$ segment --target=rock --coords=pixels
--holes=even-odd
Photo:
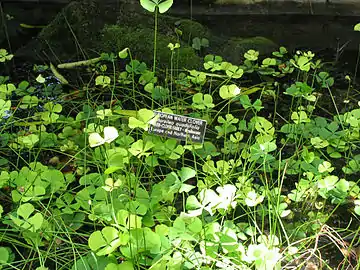
[[[37,60],[45,61],[84,60],[88,55],[88,50],[92,42],[105,23],[106,14],[97,1],[93,0],[86,0],[82,1],[73,1],[69,4],[55,17],[53,21],[43,28],[36,38],[31,41],[26,45],[18,50],[15,55],[32,61]]]
[[[17,57],[21,57],[31,61],[52,62],[56,64],[61,62],[85,60],[97,56],[102,52],[117,53],[126,47],[130,48],[133,57],[152,66],[153,60],[154,30],[154,14],[144,10],[137,1],[129,2],[120,1],[117,5],[108,5],[102,0],[83,0],[81,1],[73,1],[64,8],[54,19],[50,24],[43,28],[37,37],[15,53]],[[174,68],[186,68],[190,69],[194,68],[201,69],[201,59],[191,46],[193,38],[207,38],[210,42],[210,52],[224,56],[228,61],[237,61],[247,50],[252,49],[258,50],[262,53],[269,53],[278,47],[270,40],[261,37],[247,38],[233,38],[224,43],[227,37],[214,37],[208,28],[197,22],[163,14],[158,14],[157,63],[163,68],[170,67],[171,52],[167,46],[170,42],[174,43],[179,42],[181,46],[174,59]],[[182,35],[178,35],[174,29],[181,29]],[[208,52],[203,50],[202,54]]]
[[[140,60],[152,63],[154,26],[154,18],[153,14],[142,9],[138,2],[134,3],[121,3],[117,6],[110,6],[95,0],[85,0],[81,1],[73,1],[62,10],[49,25],[44,28],[35,39],[16,52],[16,56],[33,61],[51,61],[55,63],[88,59],[97,56],[102,52],[116,52],[128,46],[134,55]],[[210,35],[207,28],[196,22],[159,14],[158,25],[158,36],[157,43],[159,63],[169,64],[171,52],[167,47],[169,42],[175,43],[179,40],[174,31],[176,24],[182,30],[181,45],[179,52],[179,68],[186,67],[190,68],[199,67],[200,59],[187,41],[194,36],[208,37]]]
[[[129,47],[133,58],[151,64],[153,60],[154,36],[153,28],[138,28],[127,26],[113,25],[105,26],[102,32],[102,36],[99,41],[96,47],[101,51],[106,52],[118,52],[127,47]],[[199,68],[201,64],[201,59],[190,46],[183,42],[182,43],[180,49],[176,50],[176,54],[174,58],[174,64],[175,68]],[[174,34],[168,35],[158,33],[157,38],[157,63],[163,68],[170,67],[171,55],[171,50],[167,47],[170,42],[174,44],[179,41]]]
[[[224,57],[227,61],[236,63],[243,58],[244,53],[251,49],[259,51],[260,55],[270,55],[273,51],[277,50],[279,46],[272,41],[266,38],[257,36],[258,37],[246,38],[232,38],[227,41],[224,45],[220,55]]]

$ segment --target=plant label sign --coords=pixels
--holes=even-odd
[[[179,139],[181,140],[194,142],[197,143],[203,143],[206,129],[207,122],[205,120],[183,116],[181,115],[172,114],[156,111],[154,111],[155,116],[150,123],[149,128],[149,133],[161,136]]]

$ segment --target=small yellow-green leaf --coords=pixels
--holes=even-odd
[[[356,31],[360,31],[360,23],[357,23],[354,27],[355,32]]]

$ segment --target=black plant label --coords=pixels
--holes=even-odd
[[[203,143],[205,135],[207,122],[204,120],[180,115],[172,114],[156,111],[154,111],[155,116],[151,122],[150,120],[149,133],[154,134],[160,136],[179,139],[180,140],[196,143]]]

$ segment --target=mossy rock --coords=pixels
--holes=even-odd
[[[198,22],[186,19],[185,19],[175,22],[178,24],[178,28],[182,31],[182,40],[191,44],[193,38],[197,37],[211,39],[212,36],[208,28],[199,23]]]
[[[154,24],[154,14],[144,10],[138,2],[132,4],[121,1],[116,4],[108,5],[102,0],[83,0],[81,1],[74,1],[69,4],[56,16],[52,22],[43,29],[35,39],[16,52],[16,55],[32,61],[37,60],[56,63],[67,61],[83,60],[98,56],[101,52],[116,52],[125,47],[129,47],[138,59],[152,64]],[[184,33],[180,38],[182,42],[181,48],[178,52],[180,56],[178,63],[179,68],[196,68],[200,63],[200,59],[195,53],[187,41],[196,36],[203,37],[210,37],[209,30],[200,24],[190,20],[185,20],[159,13],[158,24],[158,62],[165,65],[169,64],[171,52],[167,47],[169,42],[175,43],[178,39],[175,33],[176,26]]]
[[[87,53],[92,43],[103,26],[108,17],[104,16],[104,10],[97,0],[84,0],[82,1],[73,1],[66,6],[46,27],[42,29],[38,36],[24,47],[17,51],[15,55],[28,59],[53,61],[58,59],[63,60],[67,60],[84,59],[88,57]]]
[[[127,47],[129,47],[133,57],[134,58],[145,62],[151,65],[153,60],[154,36],[153,30],[148,28],[139,28],[116,25],[109,25],[104,27],[101,37],[97,46],[97,50],[107,52],[117,52]],[[170,42],[174,44],[178,41],[175,35],[165,35],[161,33],[158,33],[157,38],[157,63],[163,68],[170,67],[171,56],[171,52],[168,46]],[[201,59],[197,56],[192,48],[186,44],[182,42],[180,49],[176,50],[176,54],[174,60],[179,68],[198,68],[201,64]]]
[[[251,49],[259,51],[260,55],[270,55],[273,51],[278,49],[278,45],[277,45],[272,41],[264,37],[258,37],[244,38],[232,38],[228,40],[226,44],[224,44],[223,48],[219,54],[230,62],[236,62],[244,57],[244,53]]]

